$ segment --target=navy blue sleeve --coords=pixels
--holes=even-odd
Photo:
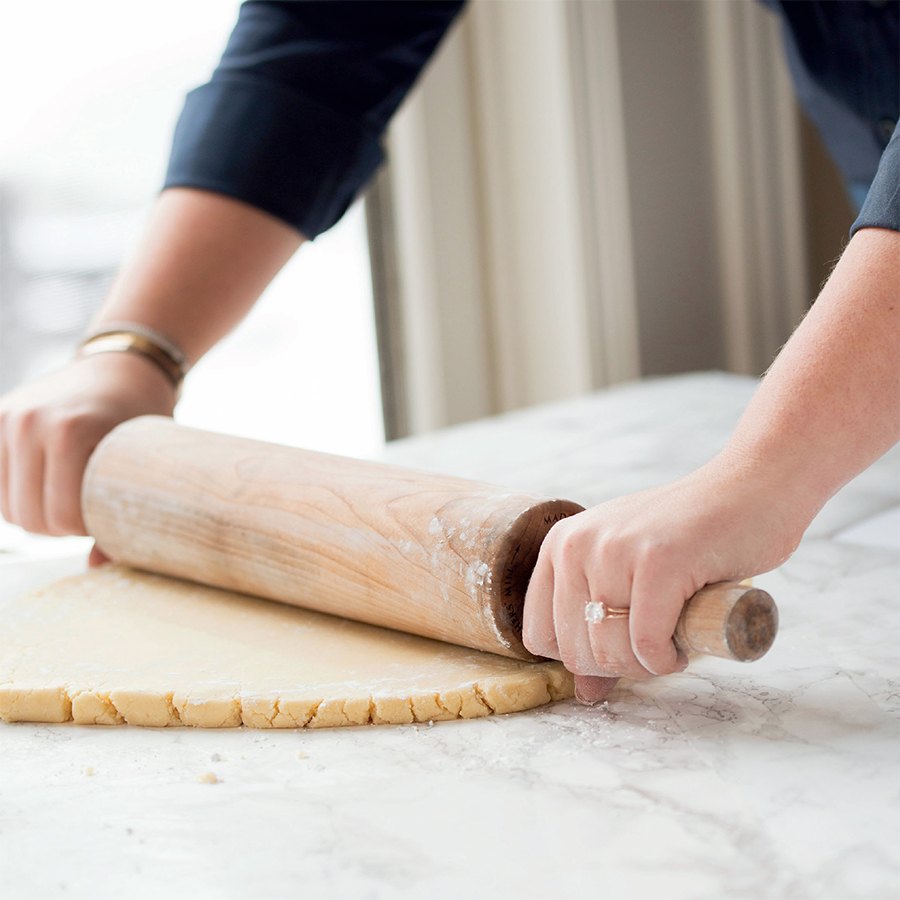
[[[800,102],[817,127],[831,155],[841,170],[849,193],[861,212],[850,233],[864,227],[882,227],[900,230],[900,143],[896,126],[900,115],[900,2],[893,0],[760,0],[783,17],[786,55]]]
[[[881,159],[876,176],[867,194],[859,215],[851,228],[851,236],[861,228],[876,227],[900,231],[900,125],[898,125]]]
[[[380,138],[386,126],[461,8],[464,2],[371,0],[252,0],[242,5],[237,23],[211,80],[188,94],[176,129],[164,187],[185,186],[211,190],[243,200],[287,222],[310,239],[334,225],[383,160]]]

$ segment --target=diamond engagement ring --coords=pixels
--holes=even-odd
[[[601,622],[606,619],[619,618],[627,618],[630,612],[629,608],[619,608],[611,607],[602,602],[589,602],[585,608],[585,620],[590,624],[595,624]]]

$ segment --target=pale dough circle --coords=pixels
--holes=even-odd
[[[117,566],[108,566],[54,583],[3,605],[0,618],[0,716],[3,720],[156,726],[249,727],[263,728],[404,723],[483,716],[532,708],[573,694],[573,679],[558,662],[523,662],[237,594]]]

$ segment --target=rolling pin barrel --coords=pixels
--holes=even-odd
[[[82,507],[88,530],[109,558],[128,565],[521,659],[532,659],[521,640],[525,592],[544,536],[557,521],[584,509],[568,501],[512,492],[498,486],[189,429],[162,417],[143,417],[121,424],[103,439],[90,459],[83,484]],[[756,659],[769,648],[777,622],[771,597],[738,585],[713,585],[686,603],[675,641],[685,648],[733,659]]]
[[[582,510],[576,503],[514,492],[493,485],[189,429],[162,417],[143,417],[121,424],[102,440],[89,461],[82,490],[82,508],[88,530],[103,551],[116,562],[521,659],[533,659],[521,641],[523,598],[543,538],[556,521]]]

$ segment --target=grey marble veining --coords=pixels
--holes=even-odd
[[[779,600],[782,628],[771,654],[751,666],[699,658],[682,675],[619,685],[606,704],[590,709],[566,702],[523,714],[428,725],[278,732],[11,725],[0,727],[0,869],[6,898],[288,898],[824,898],[894,898],[900,891],[900,728],[900,549],[858,546],[832,539],[840,530],[900,502],[900,454],[895,450],[841,492],[823,512],[791,561],[758,581]],[[388,460],[565,496],[587,505],[680,476],[721,448],[755,386],[751,380],[720,375],[696,375],[621,387],[603,394],[472,424],[388,447]],[[66,567],[18,554],[18,562],[0,564],[0,594]],[[210,770],[220,779],[215,785],[196,781]]]
[[[571,499],[587,506],[682,477],[714,456],[723,447],[757,385],[753,379],[721,373],[699,373],[622,385],[597,394],[470,423],[387,446],[385,461],[484,480]],[[900,451],[896,447],[827,503],[809,530],[808,536],[831,536],[840,529],[880,511],[900,504]]]

